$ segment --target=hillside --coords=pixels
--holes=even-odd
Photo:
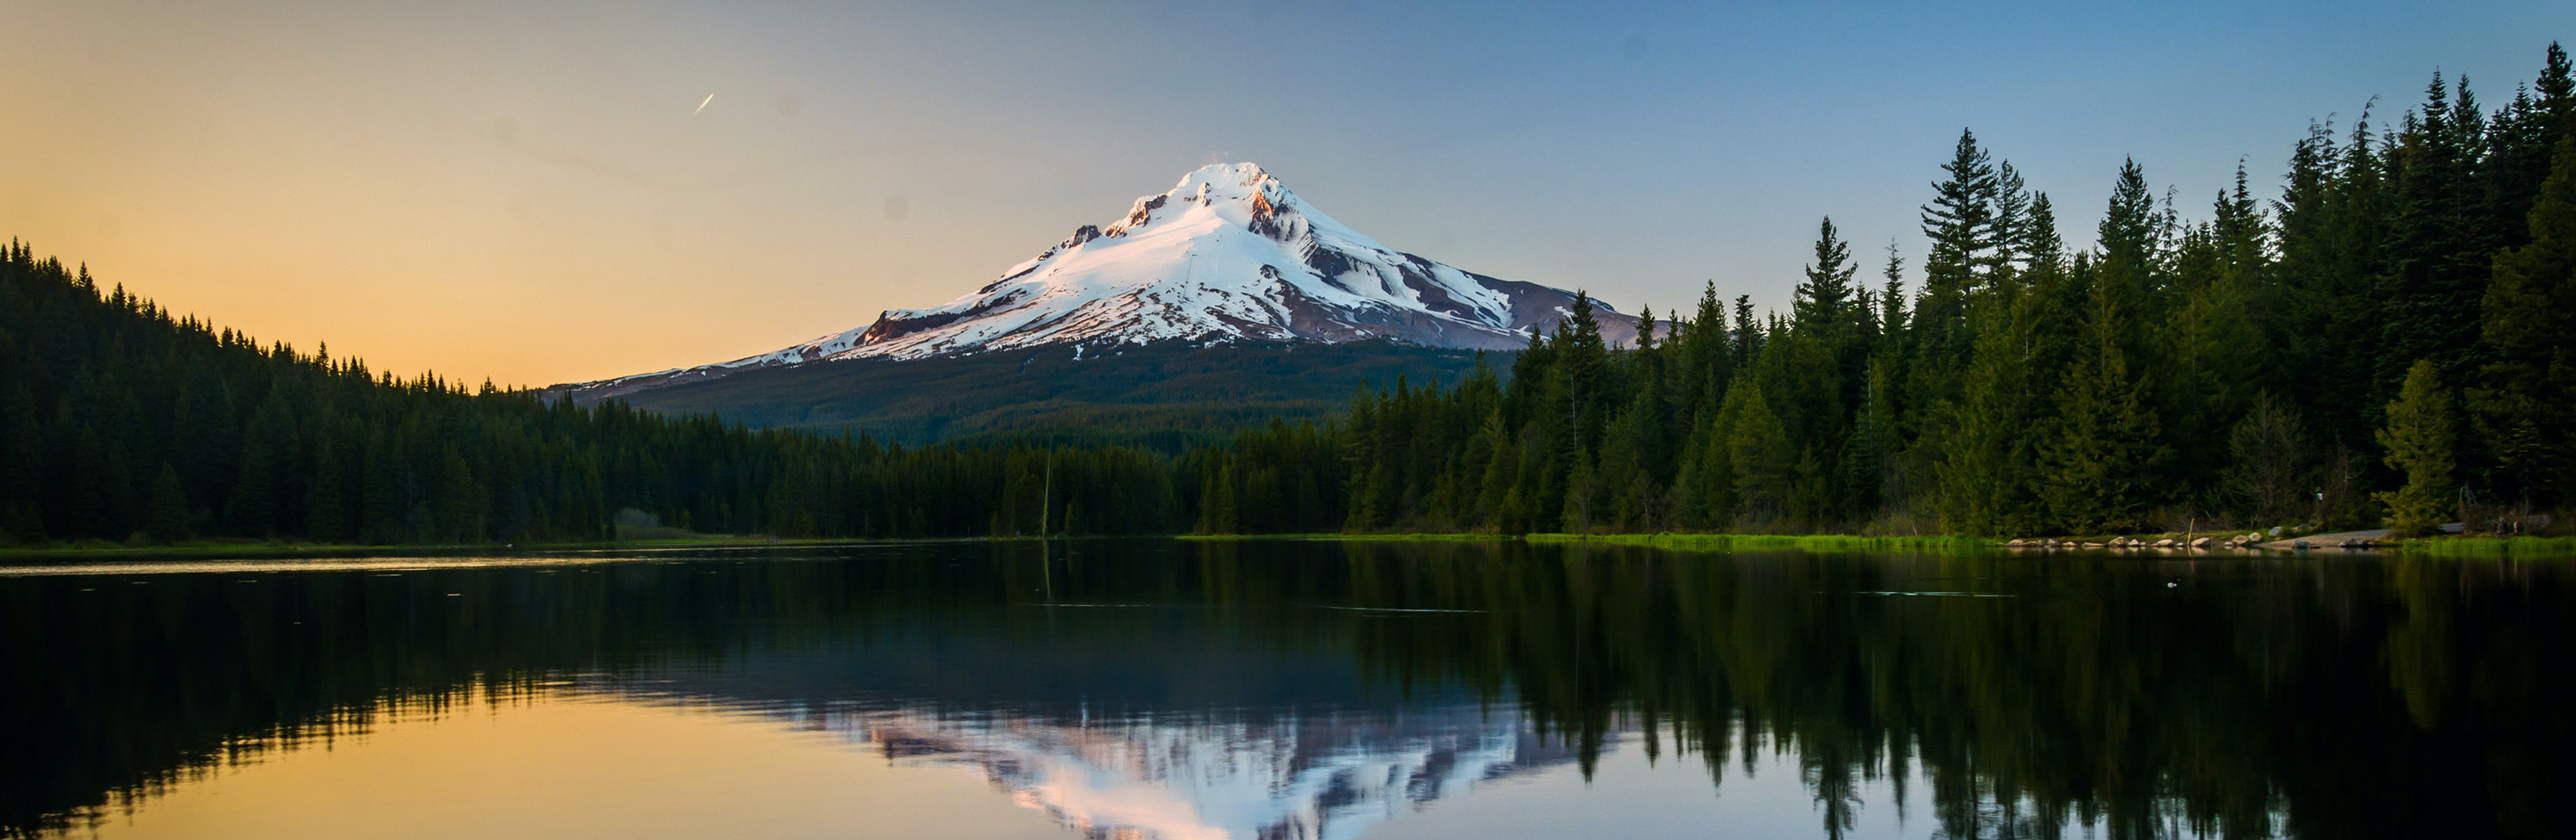
[[[1338,418],[1361,386],[1455,384],[1476,365],[1476,352],[1371,341],[1348,343],[1248,343],[1201,347],[1170,341],[1080,359],[1062,348],[911,360],[863,357],[753,370],[619,395],[635,408],[668,414],[710,414],[757,427],[827,431],[860,430],[879,440],[910,445],[997,435],[1079,444],[1126,443],[1170,451],[1229,438],[1234,430],[1271,421]],[[549,399],[568,393],[585,405],[604,398],[599,392],[559,388],[544,392]],[[1511,353],[1488,354],[1491,367],[1507,371]]]

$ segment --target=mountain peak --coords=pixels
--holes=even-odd
[[[1150,223],[1159,211],[1167,217],[1188,206],[1207,207],[1223,222],[1284,239],[1298,231],[1265,229],[1272,218],[1284,210],[1292,213],[1305,209],[1284,184],[1257,164],[1249,162],[1208,164],[1183,176],[1163,194],[1138,198],[1127,216],[1101,232],[1103,236],[1119,236]],[[1060,248],[1080,244],[1069,239]]]
[[[1251,204],[1275,205],[1294,201],[1294,197],[1279,180],[1257,164],[1249,162],[1210,164],[1185,175],[1164,196],[1193,199],[1205,203],[1223,201]]]
[[[1278,180],[1258,164],[1250,162],[1212,163],[1184,175],[1167,194],[1184,194],[1195,193],[1204,185],[1220,188],[1258,188],[1266,182],[1275,184]]]

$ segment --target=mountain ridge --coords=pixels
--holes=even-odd
[[[1230,438],[1234,430],[1271,422],[1325,421],[1343,415],[1354,391],[1398,384],[1452,386],[1474,372],[1479,352],[1361,340],[1339,344],[1240,342],[1204,347],[1167,343],[1112,350],[1078,360],[1051,348],[918,359],[860,358],[742,370],[728,376],[690,379],[622,395],[546,390],[539,395],[550,402],[568,395],[583,405],[614,398],[634,408],[669,415],[711,415],[758,428],[864,432],[882,442],[916,445],[965,439],[1018,439],[1117,443],[1174,452]],[[1512,354],[1496,352],[1485,360],[1494,375],[1508,379]]]

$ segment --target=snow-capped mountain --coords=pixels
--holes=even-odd
[[[1307,204],[1257,164],[1208,165],[1186,175],[1170,191],[1137,199],[1126,215],[1105,226],[1087,225],[981,288],[935,308],[886,311],[868,326],[828,335],[781,350],[730,362],[573,386],[587,397],[602,397],[760,368],[846,358],[912,359],[1058,346],[1079,357],[1147,343],[1338,342],[1379,339],[1427,346],[1478,349],[1516,349],[1526,345],[1532,331],[1550,329],[1566,315],[1574,294],[1548,286],[1500,280],[1390,249]],[[1604,337],[1618,343],[1633,338],[1636,319],[1595,304]]]

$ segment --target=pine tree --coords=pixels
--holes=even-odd
[[[145,518],[147,535],[156,542],[171,544],[187,538],[189,530],[187,524],[190,515],[182,484],[174,467],[165,461],[152,484]]]
[[[1506,493],[1499,505],[1495,520],[1498,532],[1506,534],[1524,534],[1533,532],[1536,527],[1529,512],[1529,506],[1520,487],[1515,483]]]
[[[1590,453],[1578,450],[1573,455],[1573,465],[1570,471],[1559,517],[1566,531],[1579,533],[1592,531],[1600,523],[1598,514],[1603,510],[1601,481]]]
[[[1611,409],[1619,405],[1619,395],[1607,380],[1610,354],[1601,334],[1592,300],[1579,289],[1552,343],[1555,353],[1552,375],[1566,404],[1558,408],[1566,413],[1569,453],[1573,448],[1588,449],[1596,448]]]
[[[1738,296],[1734,306],[1735,319],[1732,328],[1734,362],[1739,372],[1751,369],[1763,348],[1764,330],[1757,320],[1754,306],[1750,294]]]
[[[1715,289],[1713,281],[1708,281],[1692,317],[1678,340],[1678,371],[1673,381],[1682,417],[1689,417],[1705,409],[1711,409],[1724,392],[1734,369],[1725,305]]]
[[[2313,471],[2304,425],[2295,410],[2267,392],[2258,395],[2251,410],[2230,430],[2227,449],[2228,465],[2221,481],[2226,492],[2256,523],[2283,523],[2300,515]]]
[[[1241,522],[1235,487],[1235,468],[1229,456],[1218,468],[1208,473],[1202,491],[1202,516],[1198,531],[1203,534],[1233,534],[1241,532]]]
[[[1868,366],[1863,399],[1854,419],[1854,425],[1843,460],[1843,509],[1862,520],[1872,519],[1880,512],[1883,502],[1899,496],[1893,459],[1899,445],[1895,401],[1894,366],[1883,356],[1873,358]]]
[[[2455,491],[2457,410],[2449,391],[2441,383],[2437,365],[2427,358],[2410,366],[2398,396],[2385,408],[2389,424],[2378,432],[2376,439],[2386,451],[2385,464],[2404,476],[2404,484],[2397,490],[2374,495],[2388,509],[2387,526],[2398,535],[2425,534],[2448,520],[2456,507]]]
[[[1882,274],[1885,283],[1878,297],[1881,309],[1878,319],[1879,330],[1886,341],[1893,343],[1908,330],[1909,320],[1908,299],[1903,286],[1903,269],[1904,261],[1895,244],[1891,240]]]
[[[1485,527],[1497,529],[1506,528],[1503,513],[1505,499],[1517,486],[1520,455],[1501,409],[1497,407],[1489,412],[1482,427],[1475,437],[1475,447],[1491,454],[1485,456],[1481,474],[1473,476],[1477,482],[1475,521]]]
[[[1805,279],[1794,289],[1793,316],[1803,329],[1826,329],[1844,323],[1856,292],[1853,281],[1857,266],[1851,262],[1849,244],[1841,239],[1830,217],[1825,217],[1820,224],[1819,234],[1814,246],[1814,262],[1804,268]]]
[[[2035,197],[2027,188],[2025,180],[2007,160],[1996,163],[1992,200],[1992,215],[1984,239],[1990,243],[1984,255],[1975,262],[1980,288],[2015,281],[2031,256],[2031,217]]]
[[[1923,295],[1913,314],[1913,345],[1928,355],[1953,358],[1965,355],[1967,338],[1963,331],[1967,294],[1980,284],[2000,243],[1995,231],[1995,199],[2000,189],[1991,154],[1979,147],[1972,131],[1963,130],[1951,161],[1941,166],[1947,177],[1933,184],[1935,200],[1921,208],[1921,227],[1931,246],[1924,263]],[[1934,387],[1934,394],[1947,393],[1947,388]]]
[[[2038,398],[2064,391],[2063,376],[2078,354],[2080,326],[2086,306],[2086,290],[2074,281],[2074,266],[2066,258],[2049,196],[2037,193],[2026,235],[2032,244],[2032,254],[2019,304],[2026,327],[2024,357],[2027,370],[2023,381],[2028,393]],[[2045,422],[2051,413],[2046,400],[2040,398],[2034,422]],[[2090,256],[2078,255],[2077,260],[2083,261],[2090,276]]]
[[[1769,526],[1785,513],[1794,466],[1792,450],[1786,432],[1758,383],[1748,381],[1729,391],[1722,414],[1727,432],[1724,443],[1729,470],[1733,478],[1738,522]]]
[[[2498,248],[2513,248],[2529,242],[2526,219],[2537,200],[2539,189],[2550,173],[2556,144],[2576,128],[2553,113],[2552,92],[2562,105],[2567,104],[2570,82],[2566,53],[2553,42],[2537,83],[2518,87],[2513,100],[2493,114],[2486,133],[2488,143],[2480,169],[2486,195],[2488,238]]]
[[[2563,134],[2576,134],[2576,72],[2572,72],[2568,54],[2558,42],[2553,41],[2547,49],[2544,70],[2535,84],[2538,108],[2556,124],[2552,129]]]
[[[2159,289],[2155,272],[2161,260],[2161,218],[2141,166],[2131,159],[2125,160],[2116,178],[2113,192],[2098,230],[2102,255],[2096,264],[2101,282],[2107,284],[2115,302],[2132,308],[2148,300]]]

